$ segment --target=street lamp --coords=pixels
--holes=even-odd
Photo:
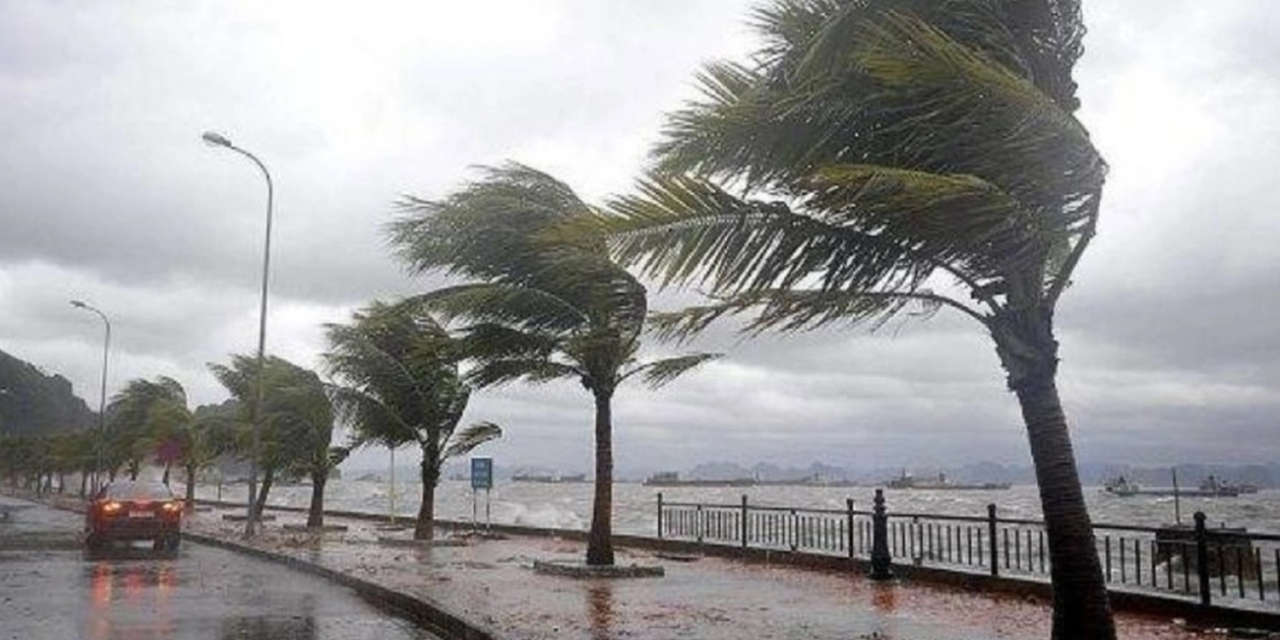
[[[265,165],[253,154],[235,145],[223,135],[215,132],[204,132],[201,138],[211,146],[222,147],[236,152],[253,161],[261,170],[266,180],[267,192],[266,223],[263,262],[258,342],[255,401],[250,405],[252,441],[246,524],[244,535],[248,539],[256,534],[258,514],[255,509],[254,502],[257,490],[257,468],[260,451],[260,408],[263,398],[264,354],[265,346],[272,219],[273,185],[271,177]]]
[[[99,421],[97,436],[95,440],[95,463],[92,486],[92,490],[95,495],[100,487],[99,475],[102,467],[102,448],[105,431],[105,404],[108,369],[108,361],[111,331],[111,325],[106,315],[100,310],[80,300],[71,300],[70,305],[97,314],[103,322],[105,329],[100,390]]]

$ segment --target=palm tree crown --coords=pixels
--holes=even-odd
[[[458,343],[429,314],[424,303],[417,298],[393,303],[377,302],[353,315],[351,323],[325,325],[330,348],[323,356],[326,368],[344,384],[329,387],[339,413],[354,428],[353,447],[377,443],[394,449],[410,443],[417,444],[422,453],[421,476],[423,496],[414,537],[424,540],[433,536],[434,493],[443,463],[502,435],[501,428],[491,423],[479,423],[457,430],[470,397],[470,388],[459,378],[458,361],[464,354]]]
[[[654,361],[640,361],[638,354],[648,308],[646,287],[611,259],[602,238],[589,234],[561,232],[596,214],[566,184],[544,173],[516,163],[485,170],[483,179],[470,184],[440,202],[411,198],[403,203],[404,215],[391,224],[391,238],[400,258],[416,272],[440,271],[472,281],[425,294],[420,298],[448,320],[460,322],[466,356],[473,364],[467,378],[479,387],[498,385],[522,379],[536,384],[562,378],[576,379],[593,394],[596,404],[596,494],[587,559],[590,564],[612,564],[611,527],[612,433],[611,398],[622,381],[638,376],[655,388],[716,356],[712,354],[694,354]]]

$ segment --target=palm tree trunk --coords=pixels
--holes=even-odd
[[[423,458],[420,468],[420,474],[422,485],[422,496],[415,525],[414,540],[432,540],[434,536],[434,494],[439,476],[438,446],[423,445]]]
[[[1033,305],[1015,305],[1011,296],[1011,309],[992,319],[990,327],[1002,364],[1008,373],[1008,386],[1018,397],[1034,463],[1050,553],[1053,600],[1052,640],[1116,640],[1116,632],[1089,514],[1084,499],[1067,422],[1056,387],[1057,347],[1052,328],[1052,310]]]
[[[586,563],[593,566],[611,566],[615,563],[611,532],[613,459],[612,458],[611,389],[595,390],[595,426],[596,460],[593,509]]]
[[[326,470],[316,470],[311,473],[312,487],[311,499],[308,513],[307,528],[318,529],[323,527],[323,515],[324,493],[328,475]]]
[[[1029,437],[1049,542],[1054,601],[1053,640],[1081,639],[1115,640],[1116,632],[1089,515],[1084,500],[1066,420],[1055,385],[1051,382],[1032,388],[1024,388],[1017,392]]]
[[[254,510],[255,514],[260,517],[264,511],[269,491],[272,486],[274,478],[274,467],[266,467],[263,479],[259,489]]]
[[[186,465],[186,483],[184,505],[184,509],[188,511],[194,510],[195,502],[195,489],[197,469],[195,465]]]

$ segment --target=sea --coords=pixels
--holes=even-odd
[[[498,481],[491,490],[473,491],[467,481],[444,480],[436,490],[436,518],[470,521],[586,531],[590,523],[593,492],[592,483],[550,483]],[[658,494],[667,501],[740,506],[743,495],[751,505],[843,510],[851,498],[857,511],[873,508],[874,487],[831,487],[796,485],[767,485],[747,487],[652,487],[637,483],[614,483],[614,526],[615,533],[656,536]],[[1280,490],[1265,490],[1236,497],[1181,497],[1177,504],[1172,496],[1117,496],[1104,492],[1101,487],[1085,487],[1085,495],[1093,522],[1116,525],[1155,526],[1192,522],[1193,512],[1204,511],[1210,526],[1244,527],[1250,532],[1280,534]],[[986,517],[988,504],[995,504],[1000,518],[1038,520],[1041,516],[1039,493],[1034,485],[1015,486],[1006,490],[967,490],[885,489],[886,507],[890,513],[938,514]],[[369,480],[331,480],[326,487],[325,508],[415,517],[422,492],[416,482],[397,479],[394,490],[390,482]],[[272,488],[268,500],[273,505],[305,507],[310,503],[310,485],[279,485]],[[199,498],[244,501],[248,492],[243,484],[221,486],[201,485],[196,492]]]

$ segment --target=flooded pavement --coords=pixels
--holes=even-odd
[[[87,640],[141,639],[286,640],[428,640],[436,637],[376,609],[344,587],[270,563],[229,552],[185,543],[176,559],[159,558],[145,545],[117,548],[99,558],[86,558],[78,542],[81,516],[23,502],[21,507],[0,523],[0,640],[79,638]],[[6,505],[21,504],[5,497]]]
[[[349,526],[347,531],[316,536],[285,530],[284,525],[301,523],[302,514],[278,513],[278,521],[269,524],[253,546],[299,558],[433,601],[448,610],[492,628],[507,638],[542,640],[665,640],[675,638],[723,640],[1038,640],[1049,636],[1050,608],[1041,600],[998,596],[920,584],[878,584],[849,573],[815,571],[711,557],[665,558],[646,551],[618,549],[618,564],[663,565],[667,575],[661,578],[583,580],[534,573],[532,561],[581,560],[584,543],[552,538],[513,537],[496,540],[473,540],[464,546],[417,547],[379,543],[379,538],[398,537],[403,544],[410,532],[378,532],[372,523],[331,517],[325,521]],[[1116,619],[1125,640],[1187,640],[1204,637],[1169,620],[1121,614]],[[214,513],[198,514],[191,526],[208,535],[235,540],[239,529]]]

